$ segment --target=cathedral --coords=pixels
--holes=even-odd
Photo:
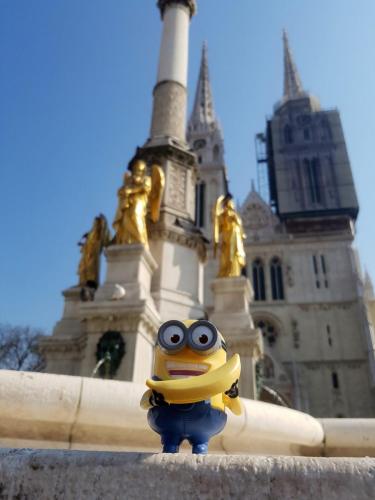
[[[284,54],[284,90],[262,132],[257,134],[259,173],[258,191],[253,183],[242,206],[237,208],[244,224],[246,264],[238,278],[218,278],[218,261],[215,255],[213,215],[218,198],[228,196],[228,175],[224,155],[224,138],[215,112],[206,45],[204,46],[193,108],[187,120],[187,81],[189,25],[196,8],[196,0],[159,0],[158,4],[164,25],[149,137],[138,150],[130,168],[140,168],[140,161],[149,168],[153,182],[165,185],[158,217],[149,217],[143,245],[127,245],[116,236],[112,241],[105,227],[106,278],[101,284],[91,277],[63,292],[65,303],[63,317],[56,325],[52,336],[40,343],[47,360],[47,372],[83,376],[99,376],[142,383],[151,374],[154,340],[160,323],[169,319],[204,318],[212,320],[229,340],[229,349],[240,353],[243,367],[242,395],[291,407],[318,417],[373,417],[375,413],[375,338],[372,324],[375,318],[375,300],[370,278],[363,276],[354,244],[356,220],[359,208],[339,112],[322,108],[318,99],[304,90],[289,44],[287,33],[283,34]]]

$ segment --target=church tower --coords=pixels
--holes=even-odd
[[[246,235],[247,273],[252,280],[254,290],[253,317],[255,325],[262,330],[265,347],[265,355],[260,366],[264,387],[275,391],[294,408],[305,411],[319,417],[346,417],[373,416],[375,409],[375,369],[374,340],[363,303],[359,262],[354,245],[355,223],[358,212],[358,204],[339,112],[322,108],[318,99],[305,90],[292,55],[287,35],[283,33],[284,60],[284,89],[282,98],[275,106],[272,118],[267,122],[266,133],[258,135],[267,145],[266,161],[269,181],[270,205],[257,194],[253,186],[241,210]]]
[[[300,232],[319,224],[319,230],[328,230],[340,227],[350,229],[350,222],[356,219],[358,212],[358,204],[339,112],[335,110],[322,110],[319,100],[304,90],[296,65],[293,59],[286,31],[283,35],[284,53],[284,92],[281,101],[276,104],[273,116],[267,126],[267,137],[269,180],[271,201],[279,216],[293,232]]]
[[[213,206],[219,196],[227,193],[228,189],[227,175],[224,160],[224,143],[222,131],[215,113],[208,66],[207,45],[205,42],[202,49],[202,56],[193,109],[189,120],[187,137],[190,145],[197,156],[198,166],[198,179],[196,191],[196,223],[208,240],[212,240],[212,224],[211,215]]]
[[[211,243],[213,237],[212,218],[213,208],[219,196],[228,194],[228,183],[227,172],[224,159],[224,141],[221,127],[215,112],[213,97],[209,72],[207,43],[203,43],[201,61],[193,108],[188,123],[187,136],[190,147],[196,154],[198,166],[196,192],[196,225],[201,231],[207,240]],[[204,271],[204,298],[205,312],[210,314],[213,307],[213,299],[211,284],[217,275],[217,260],[213,255],[213,244],[208,244],[207,260]]]

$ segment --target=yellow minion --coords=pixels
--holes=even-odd
[[[141,407],[148,410],[148,420],[152,429],[161,435],[164,453],[177,453],[181,443],[185,438],[191,443],[193,453],[207,454],[209,439],[224,428],[227,418],[225,411],[226,406],[236,415],[241,414],[241,403],[238,394],[238,382],[241,368],[239,355],[237,353],[227,362],[226,345],[221,334],[213,324],[205,320],[188,320],[183,322],[172,320],[163,324],[159,329],[155,353],[154,376],[145,382],[149,389],[142,397]]]

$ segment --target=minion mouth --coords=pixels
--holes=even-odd
[[[183,363],[175,362],[167,362],[166,367],[170,377],[174,379],[178,379],[202,375],[208,371],[208,366],[204,364]]]

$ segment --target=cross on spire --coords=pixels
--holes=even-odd
[[[286,100],[295,98],[300,96],[304,92],[301,80],[298,71],[297,67],[294,61],[292,53],[290,47],[288,37],[286,30],[284,30],[283,33],[284,55],[284,94],[283,99]]]

